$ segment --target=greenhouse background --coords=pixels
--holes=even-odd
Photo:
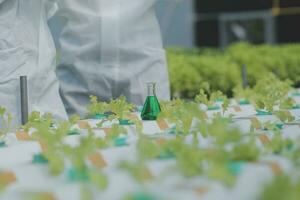
[[[205,46],[211,46],[216,47],[225,45],[229,42],[234,42],[242,40],[257,43],[281,43],[300,42],[300,29],[298,24],[300,19],[300,2],[296,0],[256,0],[244,2],[245,1],[225,0],[158,0],[156,6],[157,13],[162,31],[163,39],[165,47],[174,46],[188,47]],[[60,30],[56,28],[55,30],[52,29],[57,44],[57,38]],[[50,22],[50,26],[58,21],[55,17]]]
[[[193,98],[199,90],[199,84],[209,84],[212,90],[220,90],[230,96],[232,96],[234,86],[241,83],[241,67],[246,66],[248,70],[248,77],[250,86],[253,86],[258,78],[262,76],[262,72],[270,72],[274,73],[281,79],[291,79],[295,86],[300,86],[300,69],[298,66],[300,62],[299,52],[300,46],[296,43],[300,41],[300,30],[299,26],[300,16],[300,2],[293,0],[256,0],[244,2],[245,1],[226,0],[222,1],[216,0],[159,0],[156,5],[157,14],[161,29],[164,45],[167,51],[172,97]],[[52,30],[57,45],[57,40],[60,30],[56,28]],[[59,21],[55,18],[50,21],[50,25]],[[269,46],[279,44],[281,46]]]

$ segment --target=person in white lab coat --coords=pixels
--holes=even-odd
[[[28,77],[29,103],[29,111],[39,111],[43,113],[51,112],[57,119],[67,119],[67,115],[60,97],[58,81],[55,74],[56,58],[56,54],[51,34],[48,28],[47,21],[55,12],[57,8],[56,4],[50,0],[0,0],[0,90],[0,105],[6,108],[14,117],[14,124],[20,124],[21,119],[20,108],[20,92],[19,77],[24,75]]]
[[[156,82],[158,86],[157,94],[158,98],[166,100],[170,98],[169,83],[165,54],[162,45],[161,36],[154,7],[156,0],[60,0],[58,14],[64,21],[62,33],[60,37],[61,55],[61,61],[57,69],[57,74],[59,78],[61,87],[61,95],[64,101],[68,114],[79,114],[82,118],[86,113],[86,107],[89,102],[89,95],[95,95],[105,101],[125,95],[129,101],[138,105],[142,105],[146,97],[146,82]]]

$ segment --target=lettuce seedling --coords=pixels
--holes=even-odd
[[[9,113],[7,113],[5,108],[0,106],[0,127],[1,125],[0,132],[0,141],[1,143],[1,139],[5,137],[7,133],[10,133],[8,132],[12,131],[12,115]]]
[[[72,165],[76,171],[81,172],[87,171],[86,158],[94,152],[96,148],[96,142],[95,144],[96,138],[90,133],[89,132],[88,136],[80,138],[80,145],[76,146],[77,147],[72,147],[68,145],[63,145],[63,152],[66,157],[71,161]]]
[[[202,162],[204,159],[203,154],[199,148],[197,146],[193,145],[187,145],[182,142],[181,145],[175,141],[173,144],[174,153],[176,157],[177,166],[179,169],[183,174],[184,175],[188,177],[192,177],[203,174],[203,169]],[[179,146],[179,148],[177,147],[175,146]]]
[[[62,139],[66,136],[70,128],[70,126],[69,122],[61,122],[56,129],[50,127],[53,120],[49,119],[48,120],[44,120],[35,122],[30,122],[30,126],[35,130],[32,135],[32,138],[38,141],[42,144],[43,144],[45,148],[44,149],[43,156],[49,161],[49,165],[50,173],[54,175],[58,175],[62,173],[64,169],[64,163]]]
[[[53,128],[54,121],[52,115],[50,114],[41,115],[39,112],[34,112],[30,115],[28,123],[24,126],[25,132],[32,128],[34,131],[32,134],[32,138],[38,141],[44,146],[42,154],[49,162],[50,173],[54,175],[58,175],[62,173],[64,169],[64,155],[63,146],[64,146],[62,142],[63,138],[67,136],[72,126],[79,120],[79,116],[72,116],[69,121],[64,121],[59,123]]]
[[[29,131],[30,128],[34,128],[40,124],[42,124],[46,127],[50,128],[54,123],[54,121],[53,117],[51,113],[47,113],[43,115],[39,112],[38,111],[34,111],[29,115],[28,120],[28,122],[24,125],[22,127],[25,131]]]
[[[89,181],[95,185],[100,189],[105,189],[108,185],[108,180],[106,176],[100,171],[90,167],[87,165],[86,161],[89,156],[96,152],[98,147],[99,147],[98,139],[95,137],[93,132],[91,128],[88,128],[88,135],[80,138],[80,143],[77,147],[72,147],[68,145],[63,145],[62,149],[65,157],[70,160],[74,171],[74,173],[82,173],[84,177],[85,175]]]
[[[283,104],[285,108],[290,101],[288,94],[292,87],[291,86],[291,82],[287,80],[288,81],[282,81],[276,78],[276,76],[272,74],[270,74],[259,80],[253,89],[253,93],[255,94],[255,100],[257,108],[271,112],[273,112],[275,106],[283,107]],[[294,105],[292,104],[288,106],[292,107]]]
[[[291,122],[295,120],[295,118],[291,113],[290,111],[284,110],[278,110],[280,111],[275,111],[274,114],[276,116],[280,119],[281,122],[286,123]]]
[[[220,91],[216,91],[211,93],[210,97],[208,97],[208,96],[202,88],[199,93],[195,98],[195,102],[204,104],[209,107],[207,108],[213,107],[215,106],[217,101],[222,100],[223,104],[222,102],[223,113],[225,113],[228,109],[229,105],[229,101],[227,97]]]
[[[284,149],[288,149],[288,148],[292,143],[293,142],[289,139],[283,138],[281,133],[274,133],[274,135],[270,141],[270,142],[266,144],[267,151],[268,150],[272,152],[273,153],[277,153],[275,154],[281,153]]]
[[[235,179],[233,175],[228,168],[229,161],[239,162],[250,161],[256,161],[259,157],[261,152],[256,145],[254,138],[250,138],[247,142],[243,142],[243,136],[240,130],[229,126],[229,121],[219,116],[213,118],[211,124],[205,121],[201,121],[196,127],[202,135],[204,137],[208,137],[212,142],[212,146],[207,152],[203,158],[209,163],[209,168],[205,172],[206,175],[215,179],[221,180],[228,185],[232,185]],[[229,145],[231,148],[227,149]]]
[[[233,89],[234,97],[239,103],[241,100],[250,101],[252,98],[253,100],[253,95],[255,95],[250,88],[243,88],[243,87],[239,85],[240,86],[237,86]]]
[[[247,142],[241,142],[237,144],[235,144],[233,148],[230,152],[230,160],[237,161],[255,161],[259,158],[260,154],[260,151],[255,142],[255,140],[253,137]]]
[[[143,161],[139,161],[131,163],[126,161],[124,161],[119,163],[119,168],[126,171],[137,181],[141,183],[143,183],[149,181],[153,179],[153,177],[151,173],[144,162]]]
[[[122,120],[126,119],[133,109],[134,109],[134,105],[127,102],[125,96],[120,96],[119,98],[111,101],[108,105],[108,109],[115,114],[117,119]]]
[[[209,166],[209,168],[205,173],[207,176],[208,177],[212,179],[221,181],[227,186],[233,186],[235,182],[236,177],[232,174],[228,168],[228,164],[223,162],[211,162]]]
[[[161,101],[160,106],[161,104],[161,110],[162,110],[158,117],[160,119],[170,119],[174,117],[174,111],[180,108],[184,103],[184,101],[180,99],[173,99],[175,100],[167,101]]]
[[[204,137],[211,137],[213,140],[214,144],[218,147],[224,147],[225,144],[230,143],[234,143],[240,141],[242,137],[241,131],[239,129],[235,128],[231,128],[229,125],[230,121],[227,120],[221,117],[216,117],[214,118],[213,118],[211,123],[209,123],[205,121],[201,121],[196,127],[202,135]]]
[[[106,189],[108,187],[109,183],[108,177],[102,172],[98,170],[89,169],[88,171],[88,175],[91,182],[93,184],[98,188],[102,190]]]
[[[109,111],[108,104],[105,102],[99,102],[97,97],[92,95],[90,97],[90,104],[87,108],[88,112],[88,117],[94,117],[99,114],[103,114],[108,111]]]
[[[259,199],[262,200],[287,200],[285,199],[292,200],[298,200],[300,195],[300,189],[299,191],[300,185],[300,181],[299,177],[295,182],[293,179],[286,175],[279,175],[281,176],[276,176],[271,183],[270,183],[263,189]]]
[[[125,127],[117,124],[113,124],[110,130],[107,135],[106,139],[109,141],[113,141],[123,134],[127,134],[127,131]]]
[[[176,133],[178,134],[182,134],[186,135],[190,133],[191,126],[194,119],[203,119],[205,118],[205,114],[204,112],[200,110],[199,105],[193,102],[185,102],[177,100],[175,100],[169,105],[164,105],[162,109],[162,111],[159,116],[159,119],[165,119],[171,123],[174,123],[176,128]]]
[[[143,136],[140,136],[142,137],[138,140],[137,145],[138,154],[140,159],[143,160],[149,159],[153,159],[159,156],[160,152],[159,145],[157,144],[151,139],[147,137]]]

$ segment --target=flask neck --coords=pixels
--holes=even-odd
[[[156,83],[149,83],[147,84],[148,92],[148,96],[156,96]]]

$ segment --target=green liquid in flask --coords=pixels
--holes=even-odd
[[[156,120],[158,115],[161,111],[161,108],[158,100],[156,96],[156,83],[148,83],[148,95],[142,110],[141,117],[144,120]]]

